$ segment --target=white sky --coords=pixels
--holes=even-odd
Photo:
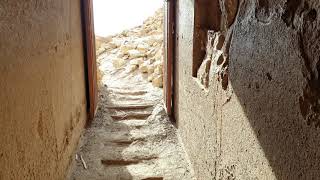
[[[143,21],[148,17],[154,14],[154,12],[162,6],[165,0],[93,0],[94,12],[94,18],[95,34],[99,36],[106,36],[120,32],[123,30],[131,28],[142,24]]]

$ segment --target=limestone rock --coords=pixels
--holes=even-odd
[[[112,60],[112,63],[114,67],[118,69],[119,68],[120,68],[126,64],[126,61],[124,59],[120,58],[116,58]]]
[[[150,74],[154,73],[155,66],[153,65],[149,65],[148,68],[147,72],[148,70],[148,74]]]
[[[155,16],[149,18],[140,26],[127,30],[109,37],[104,41],[100,41],[98,38],[99,43],[96,51],[98,55],[104,54],[97,59],[100,61],[106,58],[111,60],[114,67],[117,68],[125,68],[125,73],[131,73],[137,70],[141,73],[148,73],[148,81],[153,83],[156,87],[162,87],[163,65],[163,53],[164,55],[163,46],[163,8],[162,10],[157,11]]]
[[[115,38],[114,37],[110,43],[109,43],[111,47],[116,48],[121,46],[123,41],[123,40]]]
[[[147,57],[147,58],[151,58],[155,56],[157,52],[156,49],[152,48],[146,53]]]
[[[118,58],[122,58],[126,55],[121,52],[118,52],[117,57]]]
[[[162,75],[158,75],[155,77],[154,78],[152,81],[153,86],[158,87],[163,87],[163,76]]]
[[[163,72],[163,66],[161,65],[157,66],[156,67],[154,70],[154,73],[158,74],[162,74]]]
[[[98,49],[102,46],[100,45],[107,44],[112,41],[112,37],[110,36],[106,37],[96,36],[96,48]]]
[[[135,58],[144,57],[145,55],[145,54],[135,49],[131,49],[133,50],[129,50],[128,53],[131,59],[132,57],[132,59]]]
[[[99,55],[103,53],[103,51],[104,53],[106,49],[102,48],[100,48],[96,51],[97,53],[97,55]]]
[[[161,59],[163,57],[163,53],[162,49],[158,49],[160,50],[156,51],[156,55],[155,53],[154,58],[159,59]]]
[[[147,52],[149,48],[149,45],[145,43],[140,43],[139,45],[138,43],[137,50],[138,50],[142,52]]]
[[[162,74],[163,72],[163,63],[160,61],[156,61],[154,64],[155,67],[154,72],[154,73],[158,74]]]
[[[155,58],[151,58],[146,61],[150,64],[152,64],[157,60]]]
[[[120,52],[124,54],[128,54],[128,51],[136,48],[137,47],[133,44],[125,44],[120,47]]]
[[[128,72],[132,72],[136,70],[136,68],[137,70],[139,66],[134,64],[131,64],[128,69]]]
[[[148,36],[145,40],[145,41],[149,46],[153,46],[158,44],[162,44],[163,38],[163,36],[162,35],[158,36],[154,35],[152,36]]]
[[[151,82],[152,82],[154,78],[154,74],[150,74],[148,77],[148,81]]]
[[[134,59],[130,60],[130,64],[133,65],[138,65],[138,66],[142,64],[144,62],[143,59],[144,58],[137,58],[139,59]]]
[[[217,74],[221,69],[222,62],[224,61],[223,56],[223,52],[219,50],[215,50],[214,52],[213,50],[212,62],[211,71],[212,69],[212,74]]]
[[[211,59],[205,59],[198,70],[198,72],[197,76],[199,79],[202,85],[204,85],[204,87],[208,88],[209,82],[209,74],[211,63]]]
[[[120,50],[116,49],[114,49],[110,52],[113,54],[118,54],[116,53]]]
[[[148,64],[146,63],[144,63],[140,65],[139,68],[140,72],[143,73],[147,73],[148,71]]]

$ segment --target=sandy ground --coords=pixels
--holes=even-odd
[[[107,53],[99,57],[100,64],[99,68],[103,72],[102,83],[100,90],[100,100],[97,115],[90,128],[87,129],[83,135],[74,161],[72,164],[68,178],[72,180],[124,180],[137,179],[162,180],[160,179],[185,180],[194,179],[191,167],[186,159],[185,153],[177,137],[176,130],[169,120],[163,107],[162,98],[162,89],[154,87],[147,81],[143,74],[138,72],[128,73],[125,68],[119,69],[115,69],[112,65]],[[81,157],[87,166],[85,170]]]

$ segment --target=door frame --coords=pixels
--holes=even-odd
[[[176,121],[174,119],[174,102],[173,104],[174,97],[173,99],[174,93],[174,76],[175,68],[174,70],[175,54],[175,48],[176,26],[176,21],[175,23],[176,15],[176,0],[166,0],[165,3],[165,18],[166,28],[164,32],[164,38],[166,38],[164,42],[168,44],[165,45],[166,49],[165,48],[164,66],[164,101],[166,110],[168,115],[172,121]]]
[[[86,86],[87,111],[88,119],[86,125],[90,125],[94,118],[97,108],[98,97],[97,76],[97,72],[96,55],[94,27],[93,10],[93,0],[81,0],[81,17],[82,23],[83,41],[84,55],[84,59]]]
[[[93,14],[93,0],[81,0],[81,17],[82,21],[83,41],[84,52],[86,80],[86,88],[87,106],[88,118],[87,125],[91,124],[96,112],[97,108],[98,97],[97,76],[96,54],[95,45],[94,23]],[[176,13],[176,0],[166,0],[165,11],[167,14],[163,17],[166,17],[165,21],[167,29],[164,38],[166,38],[165,42],[167,43],[165,51],[166,56],[164,61],[164,100],[167,113],[173,122],[174,120],[174,105],[173,101],[174,91],[174,78],[175,47],[176,29],[175,25]]]

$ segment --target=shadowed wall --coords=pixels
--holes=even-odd
[[[80,9],[80,1],[48,0],[31,0],[27,1],[19,0],[5,0],[0,2],[0,87],[1,91],[0,96],[0,179],[63,179],[73,151],[76,145],[87,116],[86,110],[85,79]]]
[[[319,117],[320,83],[319,79],[320,65],[320,18],[319,14],[320,4],[317,0],[302,1],[286,0],[265,0],[245,1],[219,0],[221,12],[221,26],[219,32],[225,36],[224,46],[221,50],[224,59],[222,65],[213,58],[209,75],[210,80],[208,89],[200,86],[197,78],[192,77],[193,39],[195,20],[195,0],[178,0],[178,48],[176,66],[176,98],[175,111],[180,133],[197,175],[198,179],[219,178],[226,179],[317,179],[320,174],[320,135],[319,130],[320,124]]]

